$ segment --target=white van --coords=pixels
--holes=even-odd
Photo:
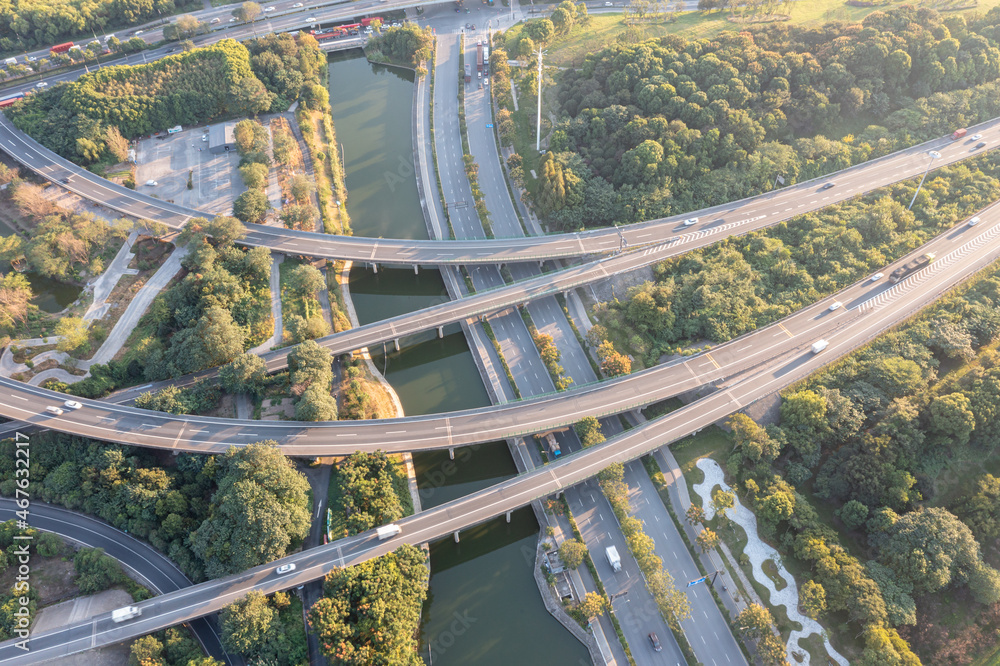
[[[4,59],[4,64],[7,65],[13,65],[17,64],[17,62],[16,58],[12,57]]]

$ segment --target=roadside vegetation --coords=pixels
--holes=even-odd
[[[378,34],[371,37],[365,47],[365,55],[370,61],[401,66],[418,69],[418,75],[423,76],[427,71],[419,71],[420,63],[430,59],[434,37],[432,28],[428,26],[422,28],[415,24],[408,22],[399,27],[381,28]]]
[[[294,591],[275,593],[267,597],[258,591],[251,591],[245,597],[223,609],[219,615],[222,644],[227,650],[243,655],[249,663],[264,663],[276,666],[303,666],[309,663],[307,641],[303,619],[302,601]]]
[[[49,46],[81,36],[101,35],[114,30],[159,19],[165,14],[202,9],[204,4],[199,0],[161,0],[154,2],[139,0],[97,0],[90,2],[55,0],[11,0],[0,5],[0,51],[12,54]]]
[[[914,209],[906,210],[916,188],[916,182],[901,183],[843,203],[797,217],[766,230],[739,237],[734,237],[654,266],[654,280],[629,290],[627,297],[595,307],[597,324],[587,333],[594,346],[609,339],[618,350],[629,354],[644,367],[654,365],[663,354],[688,353],[706,342],[721,343],[779,319],[881,269],[972,214],[1000,196],[1000,158],[990,153],[979,158],[939,170],[928,176]]]
[[[240,157],[239,172],[244,184],[248,188],[233,201],[233,216],[245,223],[260,223],[266,218],[271,208],[266,191],[269,183],[270,167],[271,163],[270,136],[269,130],[254,119],[243,119],[234,126],[234,140],[236,149]]]
[[[792,25],[747,26],[742,32],[724,32],[710,42],[673,35],[654,41],[618,44],[588,56],[581,68],[560,72],[557,92],[549,93],[549,104],[557,100],[555,125],[545,130],[550,151],[537,166],[538,182],[532,187],[534,208],[554,228],[564,229],[634,222],[688,211],[773,189],[781,178],[788,184],[819,176],[995,116],[1000,53],[994,35],[1000,8],[981,16],[940,15],[931,10],[898,7],[869,14],[860,24],[840,23],[826,25],[817,44],[814,32]],[[529,60],[518,81],[519,92],[534,96],[537,83],[527,47],[552,40],[556,30],[528,25],[505,39],[506,51]]]

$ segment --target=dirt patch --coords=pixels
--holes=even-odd
[[[75,577],[75,571],[71,557],[65,560],[60,557],[41,558],[36,555],[32,557],[31,570],[31,584],[40,595],[39,607],[46,606],[79,594],[79,590],[73,581]],[[14,583],[15,567],[8,567],[6,575],[0,576],[0,584],[5,589],[10,589]]]
[[[266,398],[262,401],[261,408],[261,420],[269,420],[273,421],[282,420],[294,420],[294,410],[292,398],[284,398],[278,399]]]

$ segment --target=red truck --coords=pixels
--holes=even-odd
[[[362,26],[367,27],[374,21],[379,20],[380,24],[384,24],[384,20],[380,17],[366,17],[361,20]]]
[[[476,56],[477,70],[481,78],[483,68],[483,45],[480,40],[477,45],[477,58]]]
[[[58,44],[51,47],[50,50],[51,53],[63,53],[67,52],[74,46],[74,42],[65,42],[67,43]]]
[[[967,129],[963,128],[955,130],[951,136],[952,140],[957,140],[963,137],[967,134]]]

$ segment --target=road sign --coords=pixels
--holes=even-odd
[[[493,128],[493,124],[492,123],[488,123],[487,125],[486,123],[486,128]]]
[[[708,576],[704,576],[706,577],[703,577],[687,583],[687,587],[690,587],[706,581]]]

